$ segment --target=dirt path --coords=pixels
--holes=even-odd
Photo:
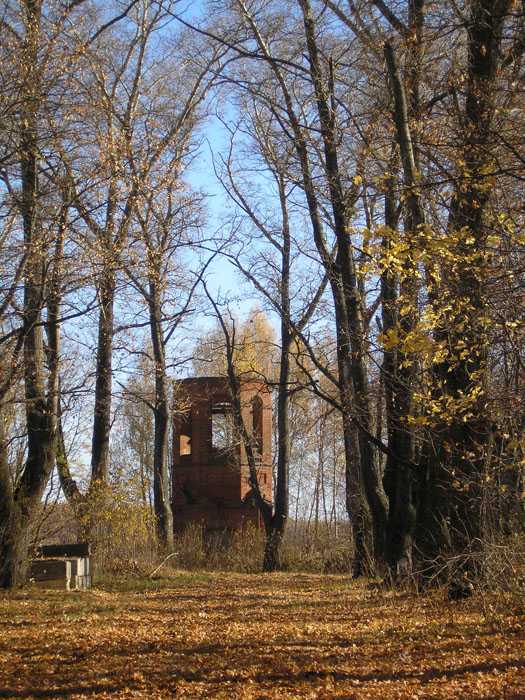
[[[364,584],[354,585],[344,578],[303,575],[214,575],[184,576],[161,582],[159,590],[140,592],[112,592],[97,590],[88,593],[36,592],[0,595],[0,697],[15,698],[348,698],[525,698],[525,620],[522,609],[508,605],[503,616],[485,601],[473,600],[450,604],[437,595],[416,597],[368,589]]]

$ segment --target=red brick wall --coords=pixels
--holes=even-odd
[[[227,378],[219,377],[185,379],[176,384],[177,403],[183,403],[181,412],[176,412],[174,420],[173,471],[173,505],[175,530],[180,530],[190,523],[200,522],[210,529],[225,528],[239,528],[248,522],[261,526],[261,520],[254,504],[244,501],[250,490],[247,461],[244,446],[238,442],[228,455],[218,458],[212,447],[212,405],[230,401]],[[242,381],[241,396],[244,424],[251,429],[253,421],[252,412],[252,401],[259,396],[262,406],[262,446],[261,463],[258,472],[261,491],[267,500],[272,500],[272,468],[271,464],[272,422],[271,394],[260,380]],[[188,429],[184,414],[191,415],[191,455],[180,455],[180,434]]]

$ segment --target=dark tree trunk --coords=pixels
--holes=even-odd
[[[395,352],[385,354],[385,361],[391,373],[387,379],[390,417],[389,446],[391,453],[387,466],[387,480],[389,492],[388,561],[391,572],[396,576],[409,574],[412,569],[412,550],[416,513],[414,499],[415,430],[407,421],[413,414],[413,394],[417,372],[417,357],[400,346]],[[401,159],[406,196],[404,235],[410,250],[416,250],[425,222],[424,213],[418,188],[417,153],[411,134],[409,107],[404,85],[392,46],[388,42],[385,46],[385,56],[394,105],[393,116]],[[382,292],[386,295],[383,319],[386,325],[398,324],[402,338],[406,338],[415,328],[417,320],[418,296],[418,276],[416,266],[407,260],[399,286],[399,293],[404,307],[409,309],[394,319],[393,298],[394,294],[393,283],[386,272],[382,278]],[[410,86],[412,117],[418,108],[417,98],[418,90],[419,59],[416,48],[412,48],[410,55],[411,65]],[[394,194],[391,190],[387,195],[385,222],[394,216],[392,198]],[[419,19],[415,34],[419,39],[421,32],[421,19]]]
[[[60,484],[64,495],[69,505],[76,507],[82,500],[82,494],[75,479],[73,477],[70,470],[64,433],[63,429],[62,412],[60,405],[58,405],[57,428],[56,462],[56,466]]]
[[[352,574],[354,578],[365,576],[374,575],[375,571],[374,552],[374,545],[372,537],[372,519],[362,482],[360,470],[360,456],[358,450],[359,441],[358,430],[349,418],[343,415],[343,434],[345,454],[345,503],[352,530],[352,535],[354,551],[352,567]]]
[[[382,379],[384,388],[389,452],[387,456],[384,477],[384,485],[389,501],[389,517],[387,539],[387,562],[392,575],[396,577],[409,573],[412,567],[412,544],[415,521],[415,506],[413,500],[413,477],[411,463],[414,458],[414,437],[406,420],[407,412],[411,410],[411,394],[414,386],[407,384],[407,377],[400,365],[406,357],[398,348],[385,349],[383,354]],[[398,277],[387,269],[381,274],[382,320],[382,331],[385,335],[398,324]],[[385,196],[385,224],[391,233],[396,230],[398,217],[396,212],[394,183],[392,179],[387,185]],[[385,257],[388,257],[391,237],[387,236],[381,241]]]
[[[64,261],[63,257],[65,236],[68,219],[68,203],[63,206],[56,237],[53,264],[47,302],[47,321],[46,326],[48,363],[51,368],[58,358],[59,354],[60,331],[59,322],[62,297],[62,277]],[[82,496],[77,483],[70,472],[62,420],[62,403],[61,399],[62,393],[61,384],[57,365],[56,369],[58,380],[58,394],[56,404],[57,415],[56,432],[56,467],[61,487],[67,502],[75,508],[81,503]]]
[[[280,550],[289,514],[289,483],[290,445],[289,410],[290,398],[290,352],[292,341],[290,310],[290,266],[291,240],[284,182],[279,179],[279,189],[282,218],[283,243],[281,250],[280,302],[281,310],[281,343],[280,366],[277,406],[278,444],[277,467],[277,477],[273,513],[266,527],[266,540],[263,564],[263,571],[275,571],[281,568]]]
[[[343,187],[338,161],[336,124],[334,100],[330,105],[330,95],[323,78],[315,36],[315,28],[309,0],[299,0],[303,13],[311,76],[315,92],[321,133],[324,147],[324,163],[326,171],[336,236],[338,245],[336,262],[341,282],[340,296],[344,298],[346,312],[348,341],[338,345],[338,353],[343,355],[339,366],[343,374],[339,381],[345,381],[349,369],[353,390],[352,395],[354,412],[359,418],[359,429],[358,436],[360,463],[360,474],[371,518],[374,550],[373,559],[380,568],[385,556],[388,509],[388,502],[383,488],[380,470],[375,450],[369,438],[373,431],[373,423],[366,362],[365,339],[363,316],[363,304],[360,292],[351,245],[348,223],[348,198]],[[343,406],[344,412],[349,407]]]
[[[41,9],[40,3],[28,0],[24,3],[25,31],[21,59],[24,72],[22,114],[20,122],[21,210],[27,259],[24,283],[24,313],[23,317],[25,406],[27,438],[27,456],[22,474],[13,491],[8,485],[9,476],[6,472],[5,451],[0,465],[2,486],[7,488],[0,501],[2,516],[0,536],[0,587],[10,587],[25,583],[29,536],[34,515],[39,505],[55,461],[56,404],[58,396],[58,344],[52,346],[46,382],[42,320],[42,309],[46,295],[46,243],[39,218],[38,157],[38,112],[41,100],[38,72],[38,55]],[[47,322],[56,327],[58,321],[51,317]]]
[[[113,271],[105,271],[99,285],[100,308],[98,326],[98,339],[96,363],[95,404],[92,437],[91,474],[91,486],[107,484],[109,465],[109,446],[111,427],[112,388],[112,363],[114,319],[115,277]]]
[[[154,441],[153,478],[154,506],[158,540],[160,545],[168,550],[173,550],[173,518],[171,504],[171,493],[168,466],[168,443],[170,416],[163,336],[161,321],[161,306],[158,287],[154,279],[149,282],[149,307],[151,336],[155,365]]]
[[[154,508],[156,519],[158,541],[161,546],[169,551],[173,551],[173,518],[170,497],[171,492],[168,465],[169,412],[166,404],[163,399],[157,403],[154,414],[154,445],[153,480]]]
[[[14,534],[14,525],[13,521],[14,513],[13,487],[8,460],[8,436],[5,430],[6,423],[4,415],[5,405],[0,405],[0,587],[11,587],[14,578],[16,567],[12,561],[11,540]]]
[[[347,433],[346,445],[347,471],[353,475],[346,483],[364,483],[364,489],[353,495],[353,499],[360,501],[359,512],[364,513],[369,509],[373,514],[371,520],[375,553],[371,553],[371,558],[383,559],[388,505],[374,451],[368,441],[371,415],[366,377],[366,363],[364,354],[359,290],[353,268],[346,224],[348,201],[342,194],[337,162],[335,123],[335,111],[328,106],[323,81],[316,56],[315,31],[308,1],[299,0],[303,12],[311,65],[311,73],[316,94],[322,134],[325,146],[325,166],[328,177],[337,236],[340,249],[338,262],[334,262],[325,238],[307,144],[302,126],[294,108],[293,100],[277,61],[272,56],[255,22],[246,10],[244,14],[252,29],[262,54],[268,62],[280,86],[301,171],[302,182],[313,232],[314,241],[327,274],[334,300],[338,331],[342,335],[338,339],[338,362],[342,413],[345,422],[355,422],[355,417],[359,416],[358,450],[353,453],[359,455],[358,461],[350,458],[351,431]],[[275,112],[278,121],[282,122],[282,114]],[[359,412],[363,406],[362,419]]]
[[[449,304],[451,309],[435,331],[436,340],[450,349],[449,356],[436,367],[436,380],[442,396],[459,405],[437,428],[436,448],[428,454],[418,544],[427,558],[434,561],[441,556],[454,556],[464,571],[478,573],[483,539],[482,502],[482,481],[491,433],[491,426],[486,406],[486,387],[488,338],[486,325],[487,303],[485,284],[489,268],[486,239],[485,212],[491,189],[487,184],[486,173],[491,167],[496,88],[502,57],[501,45],[503,24],[512,4],[509,0],[477,0],[471,3],[467,25],[467,53],[465,110],[462,119],[463,141],[458,158],[459,164],[455,190],[451,202],[448,230],[452,265],[443,264],[442,277],[446,283],[441,286],[436,311],[439,315],[439,304]],[[466,352],[456,352],[461,343]],[[460,408],[467,401],[467,410]]]

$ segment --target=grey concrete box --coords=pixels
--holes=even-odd
[[[70,557],[72,558],[52,559],[36,559],[31,561],[29,575],[30,580],[35,584],[42,587],[64,588],[68,590],[76,588],[79,589],[88,589],[91,585],[91,577],[89,557]]]

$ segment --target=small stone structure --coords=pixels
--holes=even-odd
[[[69,590],[74,589],[86,589],[91,587],[91,575],[90,546],[86,543],[79,544],[49,545],[40,547],[37,553],[39,558],[30,561],[29,574],[29,579],[33,584],[45,588],[57,588]]]
[[[191,523],[201,523],[209,530],[239,529],[249,522],[261,528],[261,517],[253,501],[245,446],[235,430],[228,380],[223,376],[182,379],[176,386],[177,398],[182,407],[176,414],[174,419],[173,472],[173,504],[174,528],[178,532]],[[272,472],[271,457],[272,423],[271,395],[265,383],[257,379],[243,379],[241,383],[240,394],[244,423],[251,433],[257,454],[258,480],[264,499],[272,501]]]

